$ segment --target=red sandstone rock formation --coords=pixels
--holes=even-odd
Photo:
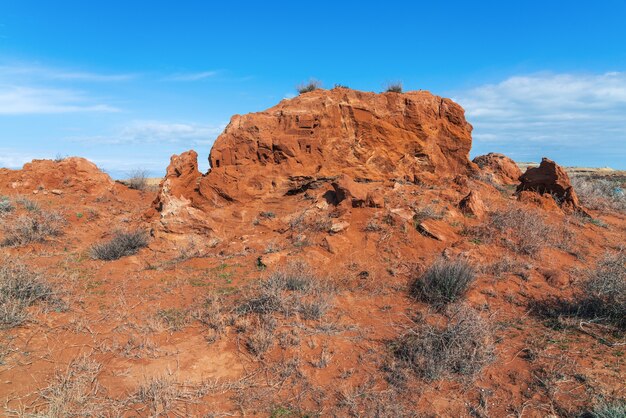
[[[352,206],[383,206],[383,197],[376,186],[390,180],[436,183],[475,171],[476,167],[468,159],[471,142],[471,125],[465,120],[463,109],[453,101],[420,91],[402,94],[390,93],[378,94],[338,88],[331,90],[317,90],[282,102],[266,111],[233,117],[225,130],[217,139],[210,153],[211,170],[203,177],[198,172],[193,151],[174,158],[155,204],[155,209],[163,211],[165,202],[183,198],[194,208],[203,209],[260,198],[277,197],[327,186],[338,180],[336,192],[343,187],[339,183],[350,183],[348,188]]]
[[[502,184],[517,184],[522,173],[517,164],[511,159],[503,154],[495,153],[491,153],[474,158],[473,162],[478,165],[480,169],[493,176],[494,180]]]
[[[23,193],[50,193],[59,195],[66,192],[80,192],[92,194],[98,194],[112,189],[116,183],[108,175],[99,170],[95,164],[83,158],[75,157],[69,157],[60,161],[46,160],[35,160],[25,164],[21,170],[0,169],[0,183]]]
[[[568,176],[564,169],[548,158],[543,158],[539,167],[530,167],[520,178],[520,183],[517,189],[518,196],[522,196],[522,192],[527,191],[535,192],[541,195],[547,194],[551,195],[561,208],[567,211],[576,211],[588,215],[581,205]]]

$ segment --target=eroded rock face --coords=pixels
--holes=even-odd
[[[522,196],[522,192],[531,191],[541,195],[550,194],[561,208],[567,211],[576,211],[584,214],[588,214],[581,205],[568,176],[564,169],[548,158],[543,158],[541,164],[537,167],[530,167],[520,178],[520,183],[517,189],[518,196]]]
[[[192,152],[173,158],[159,198],[155,203],[156,210],[167,199],[164,194],[183,196],[197,208],[203,209],[261,198],[279,197],[321,187],[341,178],[349,178],[353,205],[382,206],[382,195],[368,185],[394,179],[411,182],[441,182],[458,175],[465,175],[478,169],[469,160],[472,126],[464,119],[464,110],[453,101],[421,91],[402,94],[392,93],[377,94],[337,88],[332,90],[317,90],[282,102],[266,111],[233,117],[225,130],[216,140],[210,154],[211,169],[204,177],[198,173]]]
[[[491,153],[474,158],[473,162],[479,166],[481,170],[492,176],[494,180],[502,184],[517,184],[522,173],[518,165],[510,158],[502,154],[496,153]]]

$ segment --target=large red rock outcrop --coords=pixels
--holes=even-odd
[[[479,166],[481,170],[492,176],[494,180],[502,184],[517,184],[522,173],[518,165],[510,158],[502,154],[496,153],[489,153],[489,154],[478,156],[472,161]]]
[[[517,193],[521,196],[523,191],[531,191],[542,195],[546,194],[551,195],[561,208],[567,211],[576,211],[584,214],[588,214],[581,205],[568,176],[564,169],[551,160],[544,157],[538,167],[530,167],[520,178],[520,183],[517,189]]]
[[[210,154],[211,170],[202,177],[197,171],[194,152],[173,159],[155,207],[160,210],[168,194],[183,196],[196,208],[203,209],[258,198],[277,197],[327,186],[344,174],[356,182],[351,184],[355,194],[362,195],[365,205],[379,206],[381,198],[370,185],[390,180],[437,183],[478,170],[469,160],[472,126],[465,120],[464,111],[458,104],[425,91],[378,94],[338,88],[330,90],[318,90],[284,101],[266,111],[233,117],[223,133],[217,138]]]

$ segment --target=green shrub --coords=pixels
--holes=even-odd
[[[386,92],[402,93],[403,91],[403,87],[402,83],[399,82],[389,83],[386,89]]]
[[[299,94],[303,94],[306,93],[311,92],[320,88],[322,83],[316,80],[312,80],[307,83],[302,84],[296,87]]]

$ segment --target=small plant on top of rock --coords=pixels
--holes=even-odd
[[[307,83],[302,84],[296,87],[299,94],[303,94],[306,93],[311,92],[320,88],[321,88],[321,82],[316,80],[311,80]]]
[[[472,266],[464,260],[452,260],[440,259],[433,264],[422,274],[413,281],[411,288],[411,292],[412,296],[419,300],[438,307],[443,306],[456,301],[463,297],[475,279],[475,272]]]
[[[401,82],[392,82],[394,83],[390,83],[387,85],[386,92],[402,93],[403,91],[403,86]]]
[[[118,259],[122,257],[132,255],[148,245],[148,234],[143,230],[134,230],[136,231],[124,232],[117,232],[109,241],[93,245],[91,249],[91,257],[94,259],[109,261]]]

